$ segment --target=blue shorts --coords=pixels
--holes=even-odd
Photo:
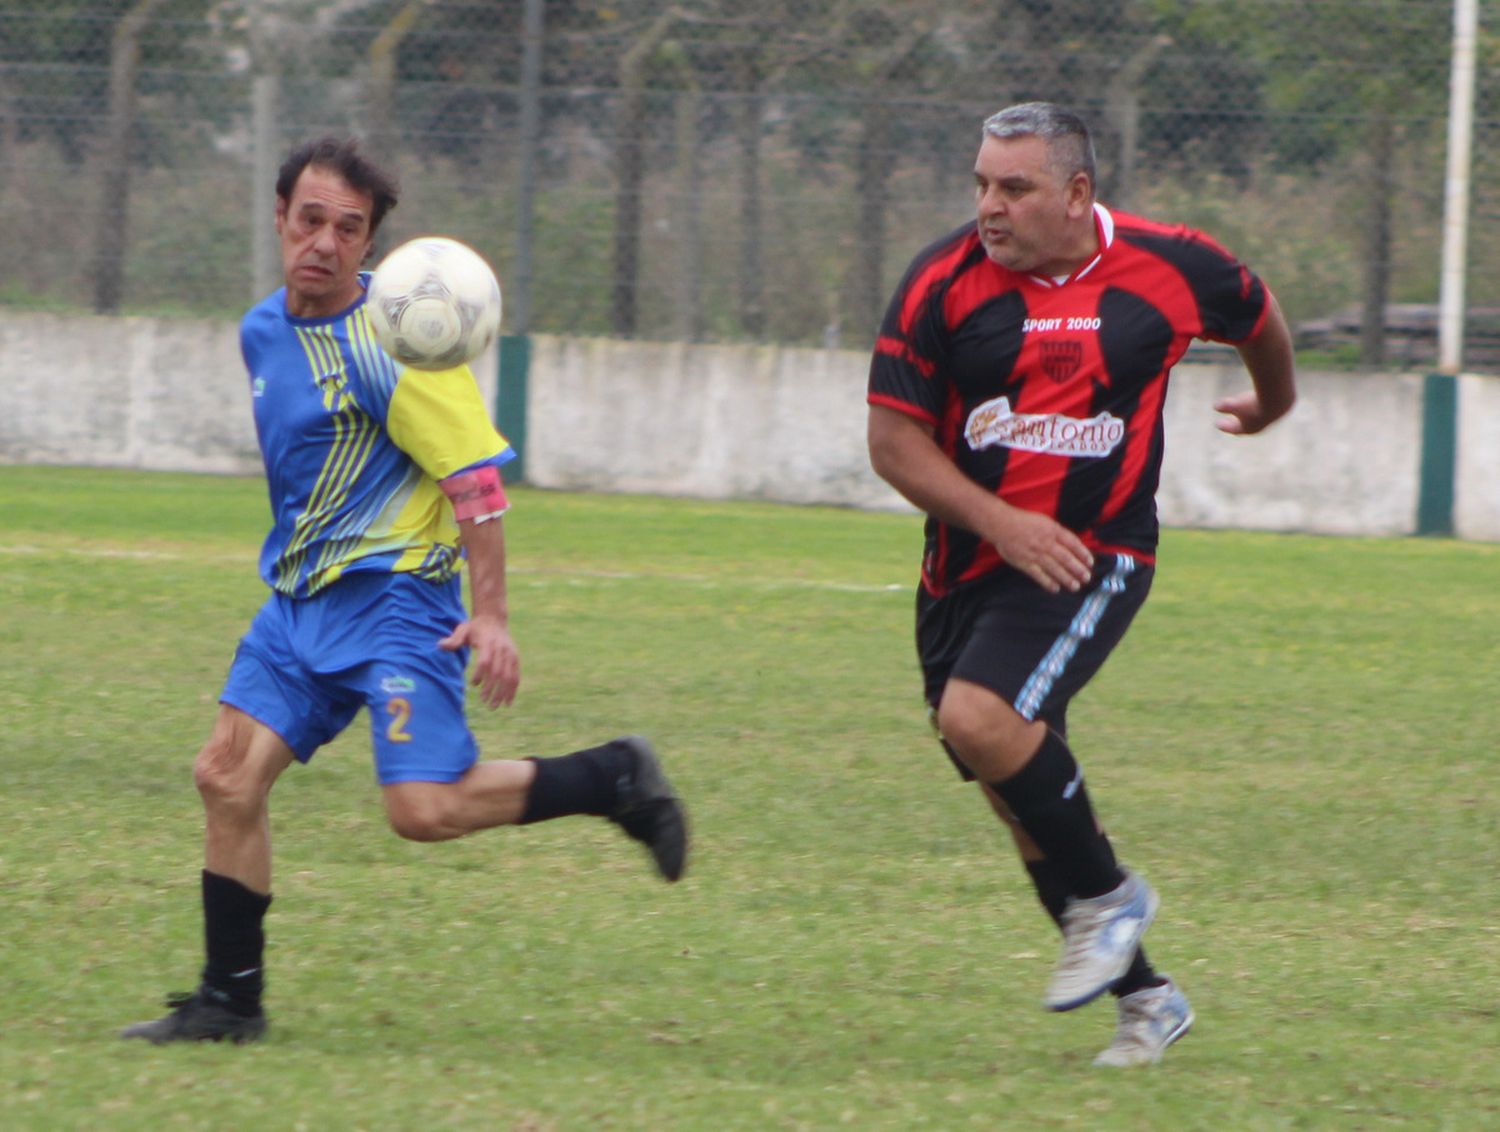
[[[458,578],[435,584],[402,573],[350,573],[313,597],[297,599],[273,592],[240,642],[220,699],[276,731],[302,763],[346,728],[362,706],[369,709],[377,778],[381,785],[412,781],[455,782],[478,760],[477,746],[466,720],[464,677],[469,651],[446,652],[437,645],[465,617]]]

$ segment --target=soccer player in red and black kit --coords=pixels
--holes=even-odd
[[[1290,332],[1274,298],[1254,274],[1203,233],[1109,211],[1095,200],[1095,160],[1087,126],[1075,115],[1051,103],[1025,103],[987,118],[975,164],[977,219],[920,252],[904,277],[882,324],[870,371],[868,440],[873,468],[928,516],[915,632],[927,698],[938,735],[963,776],[979,783],[990,805],[1010,828],[1041,902],[1063,931],[1063,947],[1045,1001],[1051,1010],[1070,1010],[1111,990],[1119,1001],[1117,1034],[1095,1064],[1120,1066],[1153,1062],[1192,1025],[1193,1013],[1180,988],[1152,967],[1139,943],[1158,906],[1151,886],[1118,863],[1092,808],[1082,772],[1066,741],[1066,707],[1119,642],[1150,589],[1158,534],[1155,499],[1163,450],[1163,404],[1169,372],[1195,337],[1235,344],[1253,388],[1218,402],[1219,428],[1230,434],[1256,434],[1289,411],[1296,396]]]

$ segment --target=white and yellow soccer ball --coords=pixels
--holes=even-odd
[[[389,252],[372,273],[367,294],[367,313],[376,340],[386,353],[408,367],[425,370],[449,369],[473,360],[492,345],[500,331],[503,297],[495,274],[483,257],[467,245],[447,237],[427,236],[411,239]]]

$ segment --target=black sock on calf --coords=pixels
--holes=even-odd
[[[257,893],[232,878],[204,870],[202,874],[202,899],[204,912],[206,961],[202,974],[202,990],[217,1003],[236,1013],[251,1016],[259,1013],[264,984],[263,962],[264,942],[263,919],[271,903],[271,896]]]
[[[628,775],[632,766],[628,748],[616,742],[554,758],[533,758],[536,774],[519,824],[529,824],[575,814],[605,816],[612,812],[617,802],[621,783]]]
[[[1087,898],[1105,894],[1122,884],[1124,877],[1099,826],[1083,782],[1082,772],[1065,741],[1049,728],[1039,749],[1017,774],[1001,782],[988,784],[1004,801],[1019,824],[1058,870],[1071,895]]]
[[[1143,989],[1165,985],[1168,980],[1154,969],[1147,958],[1144,948],[1138,948],[1131,965],[1121,979],[1110,988],[1112,995],[1119,998]]]
[[[1061,928],[1061,917],[1070,895],[1066,885],[1057,869],[1049,859],[1023,861],[1024,865],[1031,879],[1038,898],[1043,907],[1056,924]]]

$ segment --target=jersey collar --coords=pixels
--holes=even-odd
[[[1058,277],[1031,275],[1032,280],[1045,287],[1052,288],[1061,287],[1072,281],[1082,278],[1095,268],[1113,243],[1115,230],[1114,219],[1109,210],[1097,201],[1093,206],[1098,250],[1095,256],[1069,275]]]

